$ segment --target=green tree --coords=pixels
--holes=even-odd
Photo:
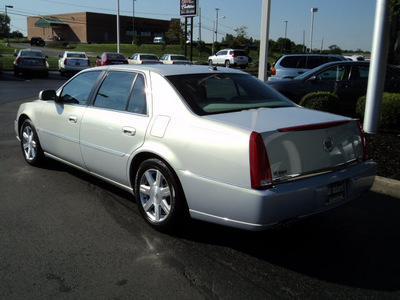
[[[10,18],[7,14],[7,18],[5,14],[0,14],[0,37],[3,38],[7,37],[10,31]]]
[[[172,20],[169,28],[165,35],[165,36],[168,40],[169,43],[173,44],[177,44],[182,43],[182,40],[184,40],[184,34],[183,25],[180,21],[179,19],[175,20]]]
[[[388,5],[390,12],[390,19],[389,17],[390,28],[389,49],[388,56],[388,63],[393,64],[400,64],[400,39],[399,35],[400,27],[400,0],[390,0]]]

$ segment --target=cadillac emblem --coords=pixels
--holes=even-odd
[[[326,152],[331,152],[333,149],[333,143],[331,139],[331,138],[328,137],[323,140],[323,147]]]

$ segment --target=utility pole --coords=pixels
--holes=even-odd
[[[261,81],[265,82],[267,79],[268,52],[269,32],[270,16],[271,4],[271,0],[262,0],[262,12],[261,21],[260,40],[260,44],[259,67],[259,73],[258,77]]]
[[[314,18],[314,13],[318,11],[318,8],[311,8],[312,17],[311,24],[310,41],[310,53],[312,53],[312,48],[313,34]]]
[[[120,23],[119,12],[120,14],[119,7],[119,0],[117,0],[117,53],[120,53]]]
[[[287,37],[287,27],[288,21],[283,21],[286,23],[285,28],[285,40]]]

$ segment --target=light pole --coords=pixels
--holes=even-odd
[[[119,0],[117,0],[117,21],[116,19],[117,23],[116,22],[117,30],[117,53],[120,53],[120,22],[119,17],[120,13],[119,4]]]
[[[13,6],[9,5],[5,5],[5,18],[7,23],[7,8],[13,8]],[[10,46],[9,42],[9,38],[10,30],[8,30],[7,35],[7,42],[6,46],[8,47]]]
[[[136,0],[133,0],[133,8],[132,23],[132,45],[136,44],[135,43],[135,39],[134,26],[134,18],[135,4],[134,4]]]
[[[219,8],[215,8],[216,12],[216,19],[215,34],[215,41],[217,42],[218,25],[218,14]]]
[[[312,51],[312,45],[313,33],[314,17],[314,13],[318,11],[318,8],[311,8],[312,17],[311,24],[310,40],[310,54]]]
[[[283,21],[286,23],[285,26],[285,40],[287,37],[287,27],[288,21]]]

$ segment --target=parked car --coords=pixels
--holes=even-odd
[[[135,194],[139,212],[150,225],[161,230],[168,230],[183,223],[188,215],[196,219],[249,230],[261,230],[291,220],[323,212],[362,195],[369,190],[374,180],[376,164],[366,159],[364,134],[356,119],[301,108],[253,76],[238,70],[203,66],[179,66],[157,65],[145,66],[121,65],[93,68],[82,71],[55,91],[44,90],[39,93],[39,100],[22,104],[18,111],[15,122],[15,133],[20,140],[23,156],[28,164],[40,166],[45,156],[67,163]]]
[[[47,58],[41,50],[23,49],[18,52],[18,54],[13,54],[17,56],[13,64],[14,71],[14,75],[17,76],[21,73],[24,74],[29,73],[33,74],[38,73],[45,77],[48,77],[49,67],[48,63],[46,59]]]
[[[128,61],[123,54],[117,53],[108,52],[104,52],[101,56],[97,56],[96,65],[96,66],[115,65],[124,64],[128,64]]]
[[[154,43],[159,44],[163,42],[164,40],[164,38],[162,37],[154,37],[153,42]]]
[[[357,61],[339,61],[325,64],[307,72],[293,79],[275,80],[266,82],[271,86],[293,101],[299,103],[303,96],[309,93],[318,91],[331,92],[337,94],[340,100],[340,105],[338,109],[343,115],[355,116],[356,103],[358,98],[366,94],[368,84],[369,66],[369,62]],[[400,93],[400,69],[388,66],[387,68],[385,85],[384,90],[388,92]]]
[[[32,37],[30,41],[30,45],[33,46],[39,46],[44,47],[45,45],[45,41],[40,37]]]
[[[69,74],[73,74],[85,69],[91,67],[91,65],[90,61],[85,52],[71,51],[66,51],[62,54],[64,55],[59,55],[60,58],[58,62],[58,69],[61,74],[62,75]]]
[[[249,62],[249,58],[245,51],[244,50],[234,49],[224,49],[219,51],[214,55],[210,56],[208,59],[209,65],[222,65],[228,68],[231,67],[238,66],[243,69],[247,67]]]
[[[160,61],[164,64],[185,65],[191,65],[192,63],[185,55],[175,54],[165,54],[161,57]]]
[[[365,59],[365,57],[361,55],[353,55],[349,56],[344,56],[347,60],[352,61],[364,61]]]
[[[283,79],[289,79],[294,78],[308,71],[321,65],[329,62],[340,61],[346,61],[347,59],[340,55],[328,54],[287,54],[279,57],[273,64],[271,68],[271,73],[268,81]]]
[[[157,55],[149,53],[135,53],[129,58],[128,59],[128,63],[131,64],[162,64]]]

